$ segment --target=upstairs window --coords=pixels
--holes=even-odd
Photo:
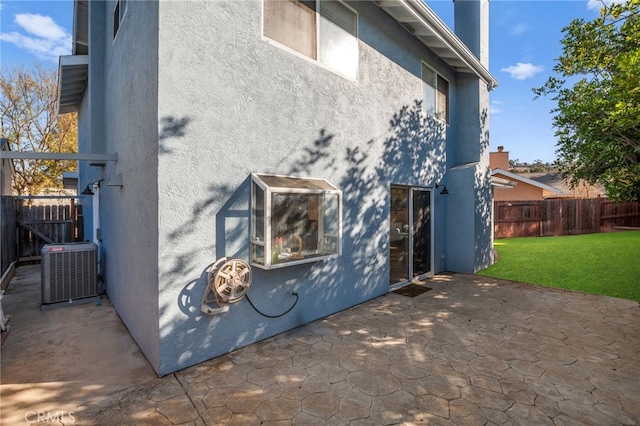
[[[358,54],[357,31],[357,14],[342,2],[330,0],[313,0],[309,1],[289,0],[264,0],[264,36],[319,62],[328,68],[355,81],[357,74]]]
[[[260,174],[252,174],[251,233],[251,264],[264,269],[271,269],[311,262],[339,255],[341,251],[341,221],[342,195],[341,191],[324,179],[294,177]]]
[[[422,68],[423,103],[422,107],[426,114],[436,117],[438,119],[449,123],[449,82],[423,63]]]

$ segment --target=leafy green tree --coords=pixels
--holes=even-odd
[[[0,127],[1,137],[7,139],[12,151],[51,152],[77,152],[77,114],[58,115],[56,110],[57,94],[57,72],[40,67],[29,70],[18,68],[2,72],[0,79]],[[52,160],[14,160],[13,190],[19,195],[35,195],[59,192],[62,188],[62,172],[76,169],[76,162]]]
[[[542,88],[533,89],[536,96],[550,96],[558,105],[553,109],[558,145],[559,159],[564,166],[563,172],[572,184],[578,184],[582,179],[593,184],[599,182],[604,186],[609,197],[619,200],[640,200],[640,0],[627,0],[625,4],[603,5],[599,17],[591,21],[576,19],[563,29],[564,36],[562,40],[563,52],[553,69],[558,76],[551,76]]]

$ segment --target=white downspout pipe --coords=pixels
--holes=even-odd
[[[101,242],[99,238],[100,226],[99,199],[100,186],[99,181],[92,185],[92,190],[94,194],[92,198],[92,207],[93,229],[93,241],[97,246],[97,250],[98,272],[100,275],[101,255]]]

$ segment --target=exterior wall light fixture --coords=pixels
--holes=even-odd
[[[93,188],[95,186],[100,187],[100,182],[104,180],[105,179],[100,179],[96,181],[88,184],[84,190],[79,194],[84,195],[95,195],[95,191],[94,193]]]
[[[440,193],[442,195],[449,195],[449,192],[447,188],[446,189],[446,185],[443,185],[442,184],[443,188]],[[435,188],[438,189],[441,185],[440,183],[436,183]]]

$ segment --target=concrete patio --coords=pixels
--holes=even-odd
[[[38,308],[40,286],[38,265],[19,268],[3,299],[5,314],[12,314],[11,329],[2,348],[1,423],[5,424],[52,423],[94,425],[163,424],[216,425],[355,424],[359,425],[410,424],[460,425],[464,424],[635,425],[640,423],[640,310],[638,302],[555,290],[469,275],[440,275],[423,282],[432,290],[412,298],[393,293],[218,358],[160,378],[156,377],[105,297],[101,306],[81,305],[41,312]]]

